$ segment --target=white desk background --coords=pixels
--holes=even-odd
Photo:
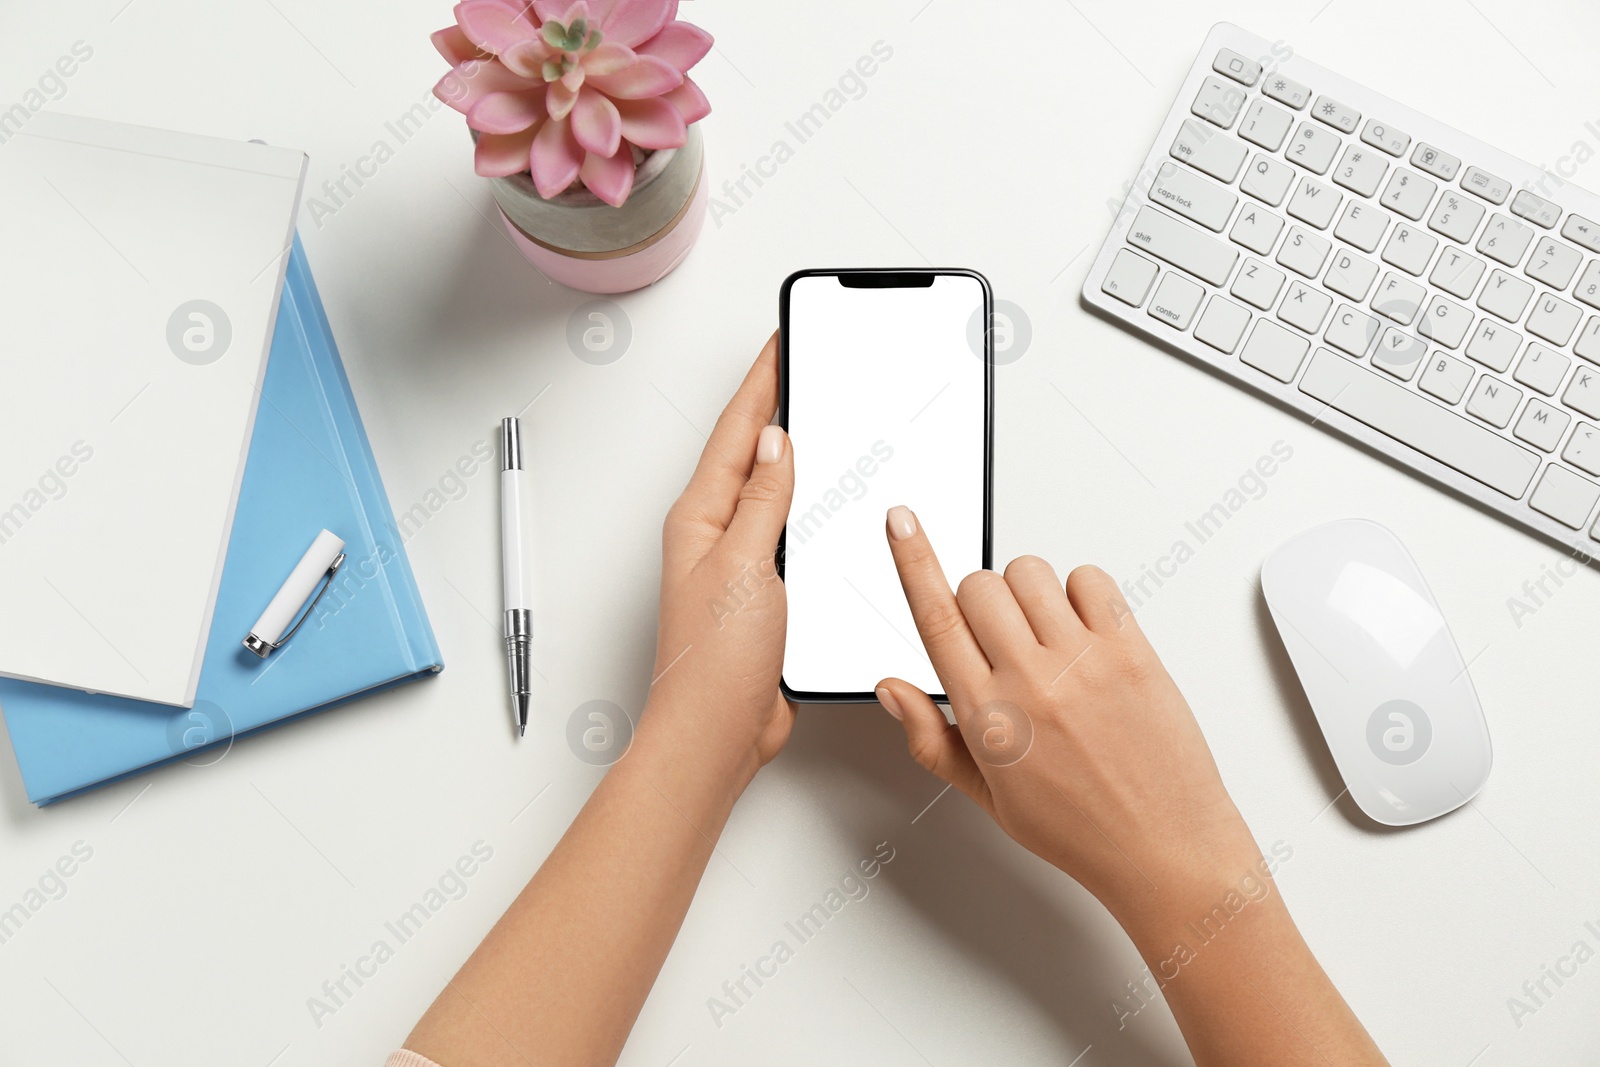
[[[705,126],[713,191],[730,208],[666,282],[618,301],[632,325],[631,347],[610,366],[581,362],[565,342],[569,315],[589,297],[546,283],[497,232],[460,116],[439,108],[402,144],[391,130],[446,69],[426,37],[451,19],[448,3],[336,5],[305,0],[105,0],[48,6],[4,0],[0,106],[16,101],[79,39],[94,50],[51,109],[301,147],[312,156],[308,192],[337,211],[301,214],[302,233],[396,513],[436,504],[406,545],[448,666],[441,676],[243,742],[210,767],[175,766],[40,812],[27,804],[9,754],[0,760],[0,909],[10,908],[78,841],[93,855],[0,951],[0,1063],[260,1067],[379,1064],[530,876],[601,776],[566,745],[568,715],[595,698],[638,712],[650,678],[660,522],[721,407],[775,323],[778,283],[800,266],[940,264],[976,267],[1031,320],[1031,348],[998,374],[996,562],[1031,550],[1066,569],[1093,560],[1124,578],[1155,562],[1279,440],[1294,456],[1140,611],[1140,619],[1194,706],[1231,790],[1262,844],[1293,847],[1277,879],[1311,945],[1395,1064],[1567,1064],[1600,1060],[1600,963],[1586,963],[1518,1026],[1506,1002],[1600,928],[1600,733],[1595,665],[1600,573],[1582,571],[1518,627],[1506,603],[1563,554],[1083,311],[1076,296],[1088,263],[1210,23],[1226,18],[1537,163],[1600,148],[1600,9],[1586,2],[999,3],[922,0],[782,5],[696,0],[682,10],[718,38],[696,75],[716,107]],[[1120,930],[1076,884],[1022,852],[959,796],[910,763],[897,725],[875,708],[812,708],[737,809],[622,1062],[632,1067],[744,1064],[1188,1063],[1171,1015],[1159,1004],[1119,1023],[1113,1005],[1143,968]],[[1311,524],[1357,514],[1388,524],[1419,558],[1472,666],[1496,745],[1493,777],[1471,808],[1406,832],[1378,833],[1343,799],[1337,775],[1261,602],[1257,568],[1270,549]],[[523,422],[537,500],[537,711],[524,744],[511,737],[499,629],[498,482],[491,463],[456,481],[458,463],[541,390]],[[882,841],[896,858],[808,944],[784,929]],[[403,945],[386,929],[481,840],[494,855]],[[893,54],[805,144],[786,129],[881,40]],[[707,1003],[782,937],[796,954],[719,1027]],[[721,188],[783,140],[794,153],[738,206]],[[383,141],[393,152],[340,207],[321,190]],[[395,950],[340,1001],[322,992],[383,939]],[[1573,179],[1600,186],[1600,160]]]

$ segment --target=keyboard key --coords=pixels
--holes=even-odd
[[[1513,432],[1516,437],[1546,452],[1554,452],[1571,421],[1570,415],[1538,399],[1531,399],[1516,423]]]
[[[1432,284],[1461,299],[1469,299],[1487,268],[1484,262],[1461,251],[1447,247],[1441,255],[1429,279]]]
[[[1420,143],[1411,158],[1412,165],[1425,172],[1448,182],[1453,180],[1461,164],[1460,159],[1425,143]]]
[[[1214,128],[1186,119],[1182,124],[1170,150],[1171,156],[1229,185],[1236,179],[1248,153],[1248,149],[1233,138],[1222,135]]]
[[[1391,126],[1369,119],[1362,131],[1361,140],[1395,157],[1403,156],[1410,143],[1410,135]]]
[[[1332,298],[1296,279],[1290,283],[1278,311],[1278,318],[1310,334],[1315,334],[1319,329],[1332,303]]]
[[[1546,237],[1537,243],[1535,250],[1524,269],[1527,274],[1559,291],[1564,290],[1571,281],[1581,263],[1582,256],[1576,249]]]
[[[1159,270],[1155,263],[1127,249],[1120,249],[1102,284],[1103,291],[1134,307],[1141,306]]]
[[[1369,204],[1353,200],[1348,205],[1334,232],[1336,237],[1370,254],[1377,248],[1388,225],[1389,218],[1385,213]]]
[[[1592,362],[1600,363],[1600,317],[1591,317],[1578,338],[1574,346],[1574,350],[1577,355]]]
[[[1241,361],[1285,383],[1293,380],[1309,348],[1308,340],[1265,319],[1259,319],[1240,354]]]
[[[1553,228],[1561,213],[1561,207],[1526,190],[1521,190],[1514,197],[1509,209],[1517,215],[1547,229]]]
[[[1325,185],[1310,178],[1302,178],[1297,184],[1296,190],[1286,209],[1288,214],[1319,229],[1327,229],[1342,199],[1342,194]]]
[[[1580,421],[1562,454],[1562,459],[1590,474],[1600,476],[1600,428]]]
[[[1258,153],[1251,162],[1241,186],[1244,193],[1275,207],[1281,204],[1294,178],[1294,172],[1283,163]]]
[[[1401,168],[1395,170],[1386,187],[1382,199],[1383,205],[1414,221],[1420,220],[1426,211],[1438,187],[1436,183],[1416,173]]]
[[[1247,309],[1220,296],[1212,295],[1194,330],[1195,338],[1225,353],[1232,354],[1250,321],[1251,316]]]
[[[1493,215],[1476,245],[1476,250],[1507,266],[1517,266],[1535,235],[1532,229],[1513,219],[1497,213]]]
[[[1510,184],[1503,179],[1497,177],[1475,166],[1468,166],[1461,180],[1462,187],[1496,205],[1503,204],[1510,191]]]
[[[1370,261],[1342,250],[1335,254],[1324,280],[1326,286],[1341,295],[1358,302],[1364,301],[1378,272],[1378,266]]]
[[[1426,293],[1424,287],[1390,271],[1385,274],[1377,292],[1372,296],[1371,307],[1380,314],[1403,325],[1408,325],[1414,320]]]
[[[1349,305],[1341,304],[1332,317],[1324,337],[1327,343],[1356,358],[1362,358],[1381,329],[1380,321],[1359,311]]]
[[[1287,152],[1290,161],[1319,175],[1326,174],[1341,143],[1337,134],[1326,128],[1302,121]]]
[[[1459,243],[1465,244],[1472,237],[1487,210],[1477,202],[1448,191],[1440,200],[1428,222],[1429,228]]]
[[[1309,278],[1314,278],[1321,270],[1331,248],[1331,242],[1297,226],[1292,227],[1277,257],[1277,262]]]
[[[1574,530],[1582,528],[1600,497],[1600,486],[1556,464],[1550,464],[1529,500],[1529,506]]]
[[[1531,299],[1534,290],[1532,285],[1496,268],[1491,275],[1477,301],[1479,307],[1492,313],[1509,322],[1517,322]]]
[[[1549,349],[1536,343],[1530,343],[1518,364],[1514,380],[1547,396],[1554,396],[1571,366],[1572,360],[1563,354]]]
[[[1564,405],[1592,418],[1600,419],[1600,373],[1579,366],[1561,399]]]
[[[1402,380],[1410,381],[1428,353],[1426,343],[1416,337],[1389,326],[1384,332],[1372,358],[1373,365]]]
[[[1360,119],[1359,112],[1324,95],[1317,98],[1316,104],[1311,113],[1317,119],[1347,134],[1354,133]]]
[[[1484,318],[1466,349],[1466,354],[1474,360],[1502,374],[1509,368],[1522,341],[1521,335],[1507,327]]]
[[[1488,375],[1484,375],[1479,378],[1467,405],[1467,412],[1498,428],[1505,429],[1522,398],[1522,392]]]
[[[1591,252],[1600,253],[1600,225],[1578,215],[1569,215],[1561,231],[1562,236],[1573,241]]]
[[[1206,235],[1199,230],[1151,207],[1142,207],[1128,233],[1127,241],[1132,244],[1173,265],[1189,272],[1214,285],[1220,286],[1227,278],[1238,258],[1238,253],[1233,247]]]
[[[1591,260],[1585,269],[1573,294],[1578,300],[1592,307],[1600,308],[1600,260]]]
[[[1396,266],[1415,276],[1420,276],[1426,268],[1438,246],[1437,239],[1412,226],[1401,223],[1395,229],[1385,246],[1381,258],[1391,265]]]
[[[1564,346],[1570,341],[1581,320],[1582,313],[1576,306],[1547,293],[1538,300],[1526,323],[1529,332],[1558,346]]]
[[[1215,77],[1207,77],[1203,83],[1191,107],[1191,113],[1223,129],[1230,128],[1243,105],[1247,94],[1237,84],[1225,83]]]
[[[1246,86],[1253,86],[1260,76],[1262,69],[1260,64],[1248,59],[1239,53],[1229,49],[1221,49],[1213,61],[1213,70],[1230,78]]]
[[[1459,403],[1466,392],[1474,373],[1470,365],[1445,354],[1437,352],[1430,358],[1418,385],[1424,391],[1452,405]]]
[[[1265,95],[1296,110],[1303,109],[1310,98],[1310,91],[1307,87],[1280,74],[1272,74],[1263,85],[1262,90]]]
[[[1241,212],[1229,234],[1231,240],[1261,255],[1268,255],[1284,225],[1282,217],[1263,208],[1247,205]]]
[[[1538,455],[1391,380],[1330,351],[1318,349],[1299,385],[1302,392],[1512,498],[1520,498],[1540,465]]]
[[[1339,165],[1333,168],[1333,180],[1351,191],[1370,198],[1384,179],[1384,174],[1389,173],[1389,160],[1370,149],[1365,149],[1357,144],[1350,144],[1339,159]]]
[[[1419,334],[1445,347],[1453,350],[1459,347],[1475,317],[1470,310],[1441,296],[1434,296],[1418,325]]]
[[[1254,258],[1247,258],[1230,290],[1231,294],[1264,311],[1272,307],[1285,281],[1285,274]]]
[[[1235,195],[1188,170],[1171,163],[1163,163],[1149,193],[1149,199],[1216,232],[1222,230],[1238,201]]]
[[[1173,272],[1166,272],[1157,288],[1148,310],[1149,315],[1180,330],[1187,329],[1204,296],[1203,287]]]
[[[1293,124],[1293,118],[1291,114],[1257,97],[1250,105],[1238,131],[1240,137],[1272,152],[1279,151]]]

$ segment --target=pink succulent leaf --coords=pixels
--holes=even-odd
[[[627,141],[643,149],[671,149],[681,147],[687,143],[687,129],[685,119],[667,98],[659,97],[650,99],[618,101],[615,105],[619,113],[621,135]]]
[[[623,143],[613,155],[605,156],[590,152],[585,158],[580,169],[580,175],[585,186],[600,199],[615,207],[622,207],[630,194],[633,186],[635,170],[632,154],[627,145]]]
[[[617,0],[590,0],[590,8],[597,23],[602,24],[610,17],[612,11],[617,5]],[[667,0],[668,12],[667,21],[671,21],[676,18],[678,10],[678,0]]]
[[[587,75],[603,75],[617,73],[631,65],[637,58],[636,54],[631,48],[607,41],[583,56],[580,61]]]
[[[601,20],[591,14],[591,6],[584,0],[566,0],[566,7],[557,20],[567,27],[571,27],[573,23],[580,19],[592,25],[598,25]]]
[[[662,99],[670,103],[679,113],[685,124],[692,124],[706,117],[711,111],[710,103],[703,92],[694,81],[686,76],[680,86],[663,95]]]
[[[656,35],[675,15],[676,3],[662,0],[613,0],[608,10],[595,20],[602,30],[606,39],[630,47],[636,47]]]
[[[438,99],[464,114],[470,113],[473,106],[490,93],[523,91],[537,88],[541,83],[520,77],[493,59],[471,59],[448,72],[435,86],[433,92]]]
[[[610,99],[591,88],[586,87],[580,90],[571,113],[571,124],[576,141],[589,153],[608,157],[616,154],[622,137],[622,120],[617,106]]]
[[[676,88],[683,83],[683,74],[665,60],[652,56],[641,55],[633,65],[615,74],[594,76],[590,81],[594,88],[616,99],[641,99],[659,96]]]
[[[539,38],[530,38],[515,43],[499,56],[501,62],[514,73],[524,78],[542,80],[542,65],[552,54],[552,50]]]
[[[575,92],[584,85],[586,77],[585,68],[580,64],[575,63],[561,78],[560,83],[570,91]]]
[[[473,129],[483,133],[510,134],[525,130],[539,122],[545,113],[545,93],[535,90],[528,91],[491,93],[483,98],[467,112],[467,124]]]
[[[507,50],[516,43],[536,36],[538,31],[532,22],[514,9],[494,0],[466,0],[454,8],[458,24],[471,42],[486,51],[498,54]]]
[[[560,82],[553,82],[548,88],[546,98],[546,108],[551,118],[565,121],[575,105],[577,100],[577,92],[568,88]]]
[[[532,11],[539,23],[554,21],[563,21],[567,11],[571,6],[570,0],[534,0]]]
[[[639,54],[656,56],[670,63],[681,72],[685,73],[708,54],[714,42],[710,34],[696,26],[685,22],[673,22],[666,25],[661,32],[637,47]]]
[[[469,40],[459,26],[453,25],[435,32],[430,38],[436,49],[453,67],[470,60],[488,55]]]
[[[567,189],[578,176],[585,157],[584,151],[574,138],[567,120],[552,120],[544,124],[534,138],[530,156],[531,172],[538,194],[547,199],[555,197]]]
[[[504,177],[528,171],[530,167],[531,150],[538,126],[512,134],[480,134],[476,147],[475,158],[475,170],[478,175],[486,177]]]

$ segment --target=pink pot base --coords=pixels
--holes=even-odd
[[[694,245],[703,227],[709,194],[703,174],[692,200],[680,222],[656,242],[632,254],[603,259],[581,258],[565,255],[532,241],[500,210],[496,209],[503,227],[527,260],[552,280],[582,291],[599,294],[619,294],[643,288],[660,280],[681,264]]]

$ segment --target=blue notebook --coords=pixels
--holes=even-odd
[[[0,705],[30,802],[47,804],[342,701],[442,670],[440,656],[300,241],[295,237],[195,705],[187,709],[0,678]],[[325,527],[346,541],[346,561],[293,640],[263,661],[240,643],[318,532]]]

